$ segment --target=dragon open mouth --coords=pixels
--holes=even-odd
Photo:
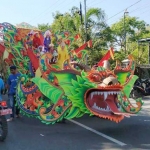
[[[119,90],[110,91],[108,90],[103,91],[105,90],[93,89],[91,89],[87,91],[85,97],[85,102],[90,111],[97,116],[104,118],[106,118],[114,121],[117,122],[121,121],[124,117],[124,116],[129,117],[129,114],[121,112],[121,107],[118,101],[117,96],[120,92]]]

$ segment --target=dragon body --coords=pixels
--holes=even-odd
[[[76,64],[80,69],[77,70],[70,65],[69,60],[63,63],[61,69],[57,64],[51,64],[51,60],[53,56],[49,53],[44,54],[38,58],[35,57],[37,52],[31,47],[33,46],[26,43],[26,37],[24,36],[19,37],[19,33],[13,25],[4,23],[0,25],[3,27],[4,33],[5,52],[3,53],[4,61],[9,65],[13,64],[18,67],[18,71],[22,74],[18,83],[17,88],[17,102],[23,114],[34,117],[38,118],[44,123],[49,124],[53,124],[60,121],[64,118],[69,119],[82,117],[84,114],[95,115],[101,118],[108,119],[112,121],[119,122],[125,117],[129,117],[134,114],[139,112],[143,103],[140,98],[136,100],[137,107],[135,107],[130,103],[129,96],[130,91],[134,83],[137,78],[134,74],[135,64],[133,59],[130,55],[129,58],[130,62],[127,68],[121,68],[118,63],[114,70],[109,70],[102,67],[98,67],[97,69],[91,69],[81,64]],[[6,58],[6,52],[12,55],[12,60],[8,62],[9,58],[7,53],[7,57]],[[15,38],[17,34],[17,42]],[[33,55],[35,59],[31,59]],[[32,54],[30,53],[32,49]]]

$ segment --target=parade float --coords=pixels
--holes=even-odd
[[[5,77],[7,77],[9,73],[9,66],[13,65],[17,66],[17,70],[22,74],[19,80],[16,93],[17,97],[17,106],[21,109],[21,113],[29,117],[34,117],[39,119],[46,124],[53,124],[62,120],[63,119],[70,119],[82,117],[85,113],[92,117],[94,115],[100,118],[108,119],[118,123],[126,117],[132,116],[140,111],[143,103],[141,99],[136,99],[136,107],[131,104],[129,97],[131,89],[135,81],[138,77],[134,75],[135,63],[132,56],[128,56],[129,62],[127,68],[122,68],[118,61],[114,70],[108,69],[104,67],[100,66],[90,68],[90,67],[77,61],[72,63],[70,59],[74,54],[79,61],[85,53],[84,49],[91,46],[91,41],[89,41],[77,49],[68,52],[67,46],[71,43],[73,39],[67,32],[54,34],[51,30],[51,43],[57,50],[58,55],[55,60],[53,55],[48,52],[41,54],[38,46],[37,48],[33,46],[33,37],[30,36],[29,32],[24,33],[25,30],[21,30],[14,26],[8,23],[1,23],[0,26],[3,31],[3,50],[1,50],[1,54],[3,67],[5,73]],[[38,33],[41,41],[44,39],[43,34],[39,31],[33,31]]]

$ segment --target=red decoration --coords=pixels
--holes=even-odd
[[[112,56],[113,58],[114,52],[112,47],[104,56],[98,63],[98,66],[103,66],[103,62],[106,60],[109,60]]]

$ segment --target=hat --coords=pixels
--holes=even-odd
[[[35,31],[31,30],[28,35],[33,35],[35,33],[33,32]]]
[[[34,32],[33,34],[36,35],[34,34],[38,34],[38,32]]]
[[[10,69],[12,69],[16,70],[16,66],[10,66]]]
[[[45,38],[48,34],[49,36],[53,34],[48,30],[47,30],[44,35]]]

